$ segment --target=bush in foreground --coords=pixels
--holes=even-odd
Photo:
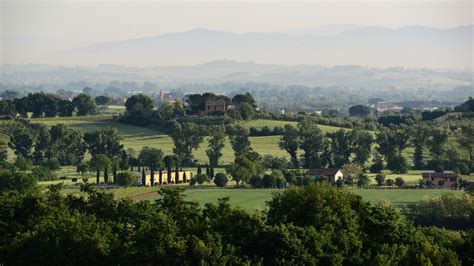
[[[454,234],[434,228],[430,230],[418,229],[404,219],[399,212],[389,207],[375,206],[363,201],[360,196],[326,185],[313,184],[302,188],[292,188],[276,195],[268,204],[268,210],[263,216],[230,206],[227,199],[221,199],[218,204],[207,204],[201,209],[197,203],[185,201],[182,189],[160,190],[161,198],[154,203],[146,202],[134,202],[128,199],[115,200],[113,194],[95,191],[90,185],[85,189],[87,196],[65,196],[55,185],[48,190],[23,193],[3,193],[0,197],[1,228],[3,236],[0,251],[0,262],[9,265],[27,264],[38,265],[92,264],[97,265],[190,265],[199,264],[222,265],[232,264],[301,265],[327,264],[364,265],[372,264],[385,265],[403,264],[408,265],[430,264],[437,265],[457,265],[461,258],[465,264],[472,261],[471,245],[469,234]]]

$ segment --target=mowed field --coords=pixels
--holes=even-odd
[[[285,191],[282,189],[244,189],[222,188],[211,188],[204,186],[202,187],[190,188],[185,185],[180,186],[186,189],[184,193],[186,200],[198,202],[202,207],[207,203],[217,203],[218,199],[228,197],[231,205],[240,207],[249,210],[264,210],[266,207],[266,202],[272,199],[273,194]],[[375,204],[382,201],[391,203],[395,206],[402,204],[410,203],[419,201],[425,198],[433,198],[447,193],[451,193],[461,197],[464,191],[458,191],[438,189],[346,189],[359,195],[365,200]],[[159,188],[144,187],[131,187],[125,188],[110,189],[109,191],[115,194],[116,198],[128,198],[138,201],[143,200],[154,201],[160,198],[158,194]],[[78,190],[66,190],[68,193],[79,194]]]

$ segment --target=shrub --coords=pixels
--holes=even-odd
[[[59,170],[61,166],[61,165],[58,159],[54,158],[49,159],[46,163],[46,164],[49,169],[54,171],[55,170]]]
[[[24,157],[17,157],[14,164],[16,168],[20,169],[18,170],[26,171],[31,169],[33,165],[32,166],[32,162],[28,159]]]
[[[226,174],[224,173],[217,173],[215,177],[214,178],[214,182],[217,187],[225,187],[228,181],[228,178]]]
[[[403,187],[405,184],[405,182],[403,178],[399,177],[398,176],[395,180],[395,184],[399,187]]]
[[[71,181],[75,183],[76,182],[79,180],[76,178],[72,178]]]
[[[386,177],[385,174],[381,173],[380,173],[376,175],[375,178],[376,181],[378,186],[382,186],[384,182]]]
[[[392,179],[386,179],[386,181],[385,181],[387,186],[393,186],[395,183],[396,182]]]
[[[201,185],[206,181],[208,180],[208,178],[206,174],[197,174],[194,179],[195,179],[198,184]]]
[[[32,174],[36,177],[38,181],[46,181],[57,180],[58,178],[56,174],[52,172],[49,168],[41,166],[37,166],[32,170]]]
[[[121,172],[116,175],[115,182],[117,185],[124,186],[129,186],[138,180],[137,179],[135,175],[134,175],[130,172]]]

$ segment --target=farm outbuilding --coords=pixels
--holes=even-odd
[[[321,176],[327,177],[329,182],[334,183],[338,180],[343,179],[344,177],[342,172],[337,168],[315,168],[311,169],[308,169],[305,173],[305,174],[314,178]]]

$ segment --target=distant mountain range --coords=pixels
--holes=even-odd
[[[295,65],[307,64],[316,65],[353,65],[419,67],[444,68],[461,68],[472,67],[473,57],[473,40],[474,26],[470,25],[447,29],[417,26],[411,26],[394,29],[378,27],[363,27],[351,25],[330,25],[311,29],[294,30],[282,33],[234,33],[202,29],[197,29],[185,32],[171,33],[116,42],[102,43],[75,49],[44,58],[45,62],[70,65],[87,65],[110,64],[146,66],[188,65],[223,59],[243,61],[253,61],[266,64]]]

